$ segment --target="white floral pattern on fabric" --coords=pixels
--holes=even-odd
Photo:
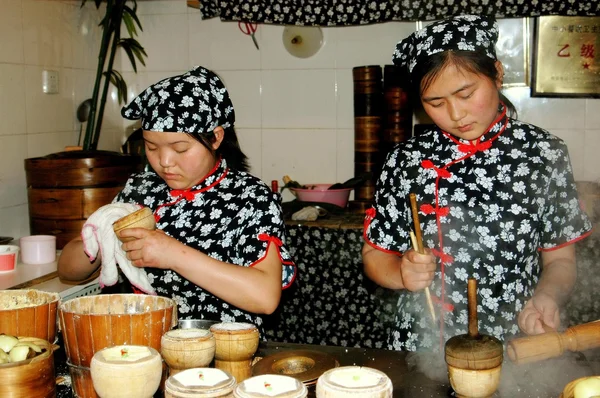
[[[283,264],[282,277],[282,288],[287,288],[295,279],[296,268],[285,245],[285,227],[280,204],[280,195],[271,191],[261,180],[247,173],[227,168],[226,160],[221,160],[219,165],[202,181],[190,190],[173,192],[154,171],[134,174],[114,201],[142,204],[151,208],[160,217],[156,227],[170,236],[216,259],[241,266],[249,267],[264,257],[269,243],[274,242],[278,247]],[[158,294],[174,299],[178,305],[178,313],[181,319],[200,318],[222,321],[250,322],[256,325],[264,336],[262,328],[263,321],[261,316],[236,308],[194,284],[173,271],[146,267],[146,272]]]
[[[365,237],[373,246],[401,254],[411,247],[409,232],[413,226],[408,194],[415,191],[420,207],[419,213],[424,244],[445,261],[444,301],[454,305],[454,311],[444,313],[444,341],[452,336],[467,333],[467,278],[474,277],[478,280],[478,318],[481,332],[504,340],[519,333],[516,317],[533,293],[541,271],[539,250],[550,250],[586,236],[592,228],[591,222],[579,206],[567,148],[563,141],[540,128],[502,116],[481,139],[481,147],[459,162],[471,145],[437,129],[430,130],[399,145],[388,154],[377,186],[374,208],[367,212]],[[395,333],[391,336],[390,349],[415,350],[420,347],[437,348],[439,337],[433,334],[423,294],[400,291]],[[430,289],[434,295],[440,296],[442,292],[441,273],[439,267]]]

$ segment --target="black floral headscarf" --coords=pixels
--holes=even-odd
[[[494,60],[497,60],[495,48],[499,31],[497,23],[493,17],[470,15],[462,15],[448,18],[431,24],[413,33],[397,44],[393,56],[393,63],[411,74],[419,63],[433,54],[449,50],[480,51]]]
[[[161,132],[205,133],[213,131],[216,127],[220,126],[225,129],[233,127],[235,120],[235,113],[228,92],[220,78],[213,72],[203,67],[199,66],[183,74],[164,79],[146,89],[128,105],[122,108],[122,117],[132,120],[141,119],[142,130]]]

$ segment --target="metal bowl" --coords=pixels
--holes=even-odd
[[[219,323],[218,321],[201,319],[179,319],[178,322],[178,329],[190,329],[192,328],[209,330],[212,325]]]

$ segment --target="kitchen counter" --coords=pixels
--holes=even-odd
[[[58,278],[57,267],[57,260],[51,263],[41,264],[29,264],[21,263],[20,257],[14,271],[4,272],[0,272],[0,290],[13,289],[28,289],[32,288],[43,291],[59,293],[62,299],[68,299],[83,294],[94,294],[100,291],[97,278],[81,284],[68,284],[63,282]],[[61,251],[57,251],[57,259],[60,252]]]
[[[455,397],[446,376],[444,362],[427,362],[428,355],[378,349],[350,348],[331,346],[267,342],[262,342],[255,356],[264,357],[285,351],[308,350],[329,354],[335,357],[341,366],[365,366],[384,371],[392,381],[394,389],[393,396],[397,398],[402,397],[420,398],[431,397]],[[577,353],[533,364],[517,366],[506,360],[503,365],[501,386],[493,397],[498,398],[510,397],[531,398],[537,397],[541,398],[558,397],[567,383],[579,377],[597,374],[596,364],[581,353]],[[58,376],[64,376],[66,371],[64,352],[61,347],[55,354],[55,363]],[[73,396],[68,383],[58,384],[57,398],[69,398]],[[309,397],[315,397],[315,386],[309,386]],[[439,371],[437,375],[432,374],[431,369],[437,366]],[[438,356],[438,360],[444,360]]]

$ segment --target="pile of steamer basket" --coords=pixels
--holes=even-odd
[[[61,333],[74,397],[92,398],[151,398],[158,392],[168,398],[219,397],[257,398],[267,396],[301,398],[310,393],[320,398],[345,396],[378,397],[392,397],[393,387],[389,377],[379,370],[355,366],[340,366],[336,357],[315,351],[299,351],[281,352],[261,358],[255,356],[259,345],[259,331],[253,324],[236,322],[218,323],[203,321],[177,320],[176,303],[169,298],[138,294],[110,294],[80,297],[61,302],[59,294],[29,289],[0,291],[0,336],[0,349],[6,350],[18,345],[23,356],[11,355],[12,362],[0,363],[0,397],[56,397],[54,353],[57,347],[57,333]],[[566,350],[574,351],[600,347],[600,321],[571,327],[562,333],[550,332],[542,335],[512,340],[506,346],[507,356],[516,364],[529,363],[559,356]],[[566,386],[562,398],[575,398],[579,387],[593,388],[600,383],[599,376],[575,380]],[[476,363],[476,376],[488,377],[490,372],[480,367],[487,359]],[[468,373],[469,367],[461,366],[451,374],[451,379]],[[478,338],[475,326],[470,336],[456,336],[466,342]],[[445,353],[459,359],[459,343]],[[489,395],[495,387],[490,385]]]

